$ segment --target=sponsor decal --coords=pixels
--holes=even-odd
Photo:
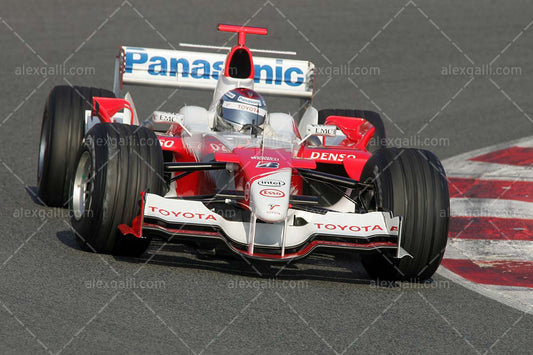
[[[314,223],[317,229],[324,229],[332,231],[347,231],[356,232],[365,231],[365,232],[378,230],[383,231],[383,229],[380,225],[366,226],[346,225],[334,224]],[[397,227],[392,227],[395,228]]]
[[[152,76],[175,77],[179,80],[179,78],[188,78],[200,80],[217,80],[224,70],[224,60],[215,60],[207,55],[205,59],[197,58],[177,57],[158,55],[150,55],[144,48],[127,47],[125,55],[125,63],[124,74],[132,74],[134,70],[140,70],[145,71]],[[267,85],[285,85],[293,87],[298,87],[304,85],[304,73],[301,68],[284,65],[283,60],[279,59],[274,66],[266,64],[262,65],[258,64],[254,65],[254,73],[255,71],[254,83],[260,83],[261,82]],[[176,54],[186,55],[177,50]]]
[[[152,118],[154,122],[162,122],[177,123],[181,123],[183,120],[183,115],[179,113],[174,113],[158,111],[154,111],[152,115]]]
[[[282,207],[278,204],[270,204],[268,205],[269,209],[265,212],[268,214],[281,216],[281,211],[279,211],[279,207]]]
[[[162,148],[170,148],[174,146],[175,142],[175,141],[171,139],[167,139],[159,137],[158,137],[160,144]]]
[[[352,154],[344,153],[340,153],[318,152],[312,152],[310,156],[311,159],[315,159],[333,161],[342,162],[344,159],[349,158],[356,158],[356,155]]]
[[[231,109],[235,109],[239,110],[246,111],[263,116],[267,114],[266,110],[263,109],[256,106],[241,103],[229,102],[227,101],[222,104],[223,109],[224,108]]]
[[[337,127],[333,125],[320,125],[312,124],[307,126],[307,135],[311,134],[314,135],[333,136],[337,135],[336,134]]]
[[[217,152],[219,151],[224,152],[230,152],[230,151],[224,144],[220,143],[210,143],[209,145],[212,151]]]
[[[260,180],[262,181],[258,181],[258,185],[262,186],[271,187],[280,187],[285,185],[285,182],[284,182],[280,180]]]
[[[285,193],[277,189],[263,189],[259,191],[259,193],[261,196],[273,198],[280,198],[285,197]]]
[[[279,158],[275,157],[265,156],[252,156],[251,159],[255,160],[272,161],[279,161]]]
[[[151,210],[151,212],[155,213],[159,213],[161,215],[166,217],[169,216],[179,217],[194,220],[194,219],[199,220],[210,220],[217,221],[216,217],[212,214],[195,212],[185,211],[176,211],[163,209],[153,206],[147,206],[147,208]]]
[[[275,162],[257,162],[259,163],[255,166],[258,168],[266,168],[275,169],[279,168],[279,163]]]
[[[261,100],[248,98],[241,96],[240,95],[237,99],[237,101],[247,104],[251,105],[256,106],[264,105],[264,102]]]

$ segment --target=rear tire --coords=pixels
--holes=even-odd
[[[385,140],[386,137],[385,133],[385,129],[383,121],[381,117],[378,113],[371,111],[347,109],[323,109],[318,112],[318,124],[324,124],[328,116],[340,116],[362,118],[366,120],[372,124],[375,128],[375,132],[373,137],[368,144],[367,147],[368,150],[373,151],[382,148],[386,147]]]
[[[81,246],[94,252],[120,255],[137,256],[143,253],[149,245],[150,240],[122,234],[118,229],[119,224],[132,224],[133,219],[141,214],[141,192],[145,191],[156,194],[162,195],[164,190],[163,171],[163,155],[157,136],[151,131],[143,127],[105,123],[94,126],[88,133],[78,153],[75,173],[73,174],[71,184],[72,198],[70,204],[71,225]]]
[[[46,102],[43,115],[40,143],[37,177],[38,196],[47,206],[66,207],[69,196],[69,182],[74,166],[77,152],[85,133],[85,110],[91,110],[93,97],[115,97],[113,93],[107,90],[85,87],[56,86],[51,91]]]
[[[379,150],[369,159],[364,168],[361,177],[361,181],[374,184],[374,195],[369,198],[370,210],[376,210],[393,211],[394,216],[402,216],[402,246],[413,258],[406,256],[397,260],[392,253],[381,252],[363,255],[362,260],[364,266],[371,277],[379,279],[394,280],[422,281],[431,277],[438,267],[442,259],[447,241],[449,218],[449,197],[448,186],[444,170],[438,158],[432,153],[426,150],[410,149],[385,148]]]

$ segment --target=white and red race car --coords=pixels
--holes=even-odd
[[[73,231],[82,245],[95,252],[131,255],[141,255],[154,237],[216,251],[224,248],[245,257],[271,261],[286,261],[305,257],[311,253],[360,252],[364,266],[371,276],[384,279],[424,280],[432,276],[439,265],[446,245],[449,215],[449,197],[444,169],[435,155],[425,150],[386,148],[383,122],[378,114],[370,111],[337,109],[317,110],[311,105],[315,66],[307,61],[259,57],[253,57],[245,42],[246,34],[267,35],[266,28],[219,25],[219,31],[238,32],[238,43],[227,54],[143,48],[122,46],[116,62],[114,91],[82,87],[57,86],[50,92],[44,111],[38,164],[38,188],[40,198],[49,206],[69,206]],[[130,94],[121,95],[124,84],[133,84],[215,90],[209,107],[185,106],[176,113],[155,111],[151,120],[140,123]],[[267,111],[260,94],[302,98],[304,110],[299,117]],[[240,110],[253,114],[252,122],[231,121],[230,129],[221,129],[219,125],[228,113]],[[168,124],[166,132],[155,132],[154,125]],[[235,91],[259,93],[256,97],[235,95]],[[376,148],[372,154],[369,150],[371,140]]]

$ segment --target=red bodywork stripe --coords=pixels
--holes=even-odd
[[[102,122],[110,123],[112,122],[111,118],[119,111],[123,109],[129,111],[131,119],[130,124],[133,125],[133,116],[134,118],[133,110],[130,103],[127,100],[119,98],[93,97],[93,103],[92,116],[98,116]]]
[[[441,264],[451,271],[472,282],[481,284],[524,287],[533,288],[533,262],[529,261],[476,261],[457,259],[444,259]]]
[[[145,202],[145,198],[146,192],[142,191],[141,194],[141,209],[140,214],[133,219],[131,228],[128,224],[122,224],[118,225],[119,231],[124,235],[132,235],[138,238],[142,238],[142,228],[144,216]]]
[[[190,235],[207,236],[222,237],[219,233],[215,232],[203,231],[188,230],[180,229],[166,228],[156,224],[148,223],[144,223],[143,225],[144,227],[155,228],[168,232],[171,234],[176,235],[183,234]]]
[[[466,178],[449,178],[449,185],[450,197],[488,198],[496,198],[508,200],[513,200],[529,202],[533,202],[533,182],[521,181],[487,180],[482,180]]]
[[[273,254],[255,253],[251,254],[244,250],[241,250],[228,244],[229,247],[234,251],[238,253],[252,257],[272,259],[288,259],[302,257],[307,255],[314,249],[319,246],[341,247],[348,248],[366,249],[370,250],[385,247],[397,247],[397,243],[387,242],[359,243],[337,242],[316,240],[309,243],[308,245],[298,252],[289,254],[285,254],[282,258],[281,254]],[[144,223],[144,227],[155,228],[165,231],[172,235],[177,236],[181,234],[186,235],[194,235],[199,237],[204,236],[216,237],[226,241],[224,236],[217,232],[188,230],[167,228],[161,226],[156,224],[148,223]]]
[[[219,24],[217,30],[227,32],[234,32],[238,33],[238,42],[239,46],[246,46],[245,39],[245,35],[248,34],[263,35],[267,35],[268,31],[267,28],[258,27],[244,26],[224,24]]]
[[[525,147],[527,148],[519,147],[510,147],[505,149],[493,152],[470,159],[470,160],[483,162],[503,164],[512,165],[525,166],[529,166],[533,164],[533,148]]]
[[[518,240],[533,241],[533,220],[521,219],[513,219],[489,217],[451,217],[450,221],[449,238],[474,239],[509,240]]]
[[[376,248],[385,247],[397,247],[397,243],[388,242],[362,243],[350,243],[342,242],[324,241],[316,240],[311,242],[304,248],[298,252],[289,254],[285,254],[282,258],[281,254],[273,254],[255,253],[251,254],[246,251],[240,250],[230,246],[235,251],[248,256],[253,257],[261,258],[278,259],[287,259],[296,258],[304,256],[308,254],[314,249],[319,246],[324,246],[339,247],[350,248],[367,249],[371,250]]]

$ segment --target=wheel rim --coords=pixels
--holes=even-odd
[[[90,204],[90,201],[92,189],[92,161],[89,152],[85,151],[81,156],[75,173],[73,185],[73,194],[72,199],[73,213],[74,219],[79,220],[85,213],[85,211]]]

